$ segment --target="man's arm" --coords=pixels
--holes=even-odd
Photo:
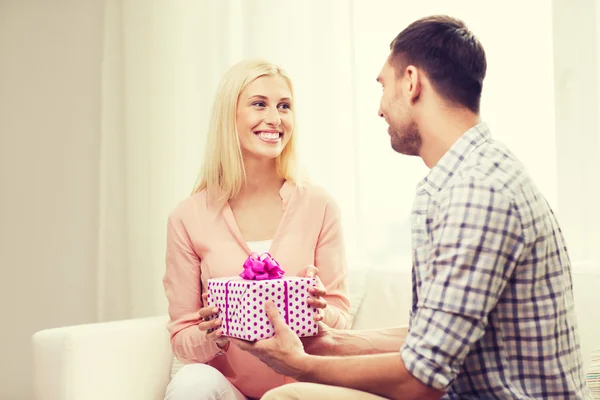
[[[427,271],[419,282],[419,295],[416,309],[411,322],[411,328],[400,353],[407,369],[414,376],[426,385],[440,389],[450,387],[460,373],[466,359],[469,355],[476,368],[485,369],[486,358],[493,356],[489,347],[478,354],[472,352],[475,345],[485,334],[488,327],[489,319],[512,276],[525,247],[525,238],[518,209],[514,203],[511,194],[472,177],[458,181],[436,200],[435,211],[431,218],[430,244],[426,248],[429,254],[419,259],[417,267]],[[484,378],[473,376],[466,379],[476,380]]]
[[[304,349],[309,354],[323,356],[351,356],[390,353],[397,353],[404,343],[409,329],[406,327],[354,331],[329,329],[321,324],[320,328],[321,332],[318,336],[303,338]]]
[[[230,340],[233,344],[250,353],[269,365],[278,373],[300,380],[352,388],[380,395],[391,399],[416,400],[440,399],[444,392],[429,388],[412,376],[404,366],[399,350],[402,339],[406,332],[406,328],[399,328],[358,332],[358,336],[348,332],[337,331],[337,335],[329,333],[329,338],[336,337],[338,346],[322,346],[330,352],[337,350],[346,354],[350,352],[369,355],[337,357],[329,357],[309,355],[305,353],[302,343],[298,337],[286,324],[276,306],[270,300],[265,303],[266,313],[276,333],[273,338],[251,343],[232,338]],[[367,354],[375,351],[379,352],[394,351],[386,354]],[[321,332],[320,337],[324,337],[325,332]],[[330,340],[330,345],[335,342]]]
[[[329,385],[347,387],[379,395],[390,399],[407,400],[437,400],[441,398],[444,392],[428,387],[412,376],[406,368],[399,352],[392,353],[349,357],[328,357],[306,356],[300,361],[301,371],[296,377],[299,381],[315,382]]]

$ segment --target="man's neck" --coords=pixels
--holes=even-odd
[[[480,116],[466,109],[444,107],[444,108],[436,110],[429,115],[424,117],[420,126],[420,131],[422,139],[422,143],[421,150],[419,155],[427,166],[429,168],[433,168],[460,137],[467,131],[480,123]]]

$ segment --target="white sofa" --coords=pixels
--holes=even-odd
[[[161,400],[171,375],[173,357],[171,353],[165,324],[168,319],[164,316],[50,329],[38,332],[33,336],[35,396],[37,400]],[[353,329],[362,329],[406,325],[411,293],[410,273],[406,271],[393,272],[372,270],[368,272],[351,271],[351,288],[353,304],[358,309],[354,321]],[[596,310],[600,302],[600,265],[589,265],[577,266],[573,276],[585,369],[589,367],[592,349],[600,347],[600,313]]]

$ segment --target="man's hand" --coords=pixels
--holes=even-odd
[[[272,301],[268,300],[265,304],[266,313],[275,331],[275,336],[271,338],[252,343],[234,338],[230,338],[230,342],[245,351],[249,352],[268,365],[278,373],[295,378],[300,376],[305,372],[304,362],[308,356],[304,351],[303,345],[298,337],[288,326]]]
[[[335,338],[338,331],[329,327],[322,322],[318,322],[318,334],[314,336],[304,337],[300,338],[301,341],[304,347],[305,352],[312,355],[334,355],[335,346],[336,342]]]
[[[278,373],[291,377],[297,380],[351,388],[379,395],[392,399],[440,399],[444,393],[428,387],[412,376],[406,368],[398,351],[384,354],[342,357],[317,357],[306,354],[301,341],[287,325],[272,301],[267,301],[265,305],[266,313],[275,331],[274,337],[252,343],[230,337],[230,342],[260,359]],[[376,330],[365,339],[357,342],[371,345],[378,343]],[[329,331],[326,327],[315,339],[315,341],[328,340]],[[368,352],[360,344],[355,353]],[[344,332],[332,330],[336,341],[338,334]],[[354,335],[350,332],[347,336],[351,344]],[[389,340],[381,339],[384,344]],[[319,323],[321,329],[323,324]]]

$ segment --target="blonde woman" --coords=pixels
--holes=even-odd
[[[287,74],[278,66],[259,60],[247,60],[234,65],[224,76],[217,90],[211,117],[203,168],[192,196],[181,202],[168,217],[166,270],[163,282],[169,305],[170,321],[168,325],[174,354],[185,364],[174,377],[167,389],[166,400],[223,399],[258,399],[268,390],[293,380],[279,375],[256,358],[231,345],[220,329],[207,333],[208,329],[220,327],[220,320],[204,321],[217,310],[206,307],[206,285],[209,278],[237,276],[250,252],[269,252],[284,268],[287,276],[304,275],[315,272],[325,290],[315,292],[314,306],[321,309],[321,318],[326,325],[341,329],[349,328],[349,302],[347,296],[347,276],[339,210],[332,198],[322,189],[301,180],[296,162],[296,139],[293,86]]]

